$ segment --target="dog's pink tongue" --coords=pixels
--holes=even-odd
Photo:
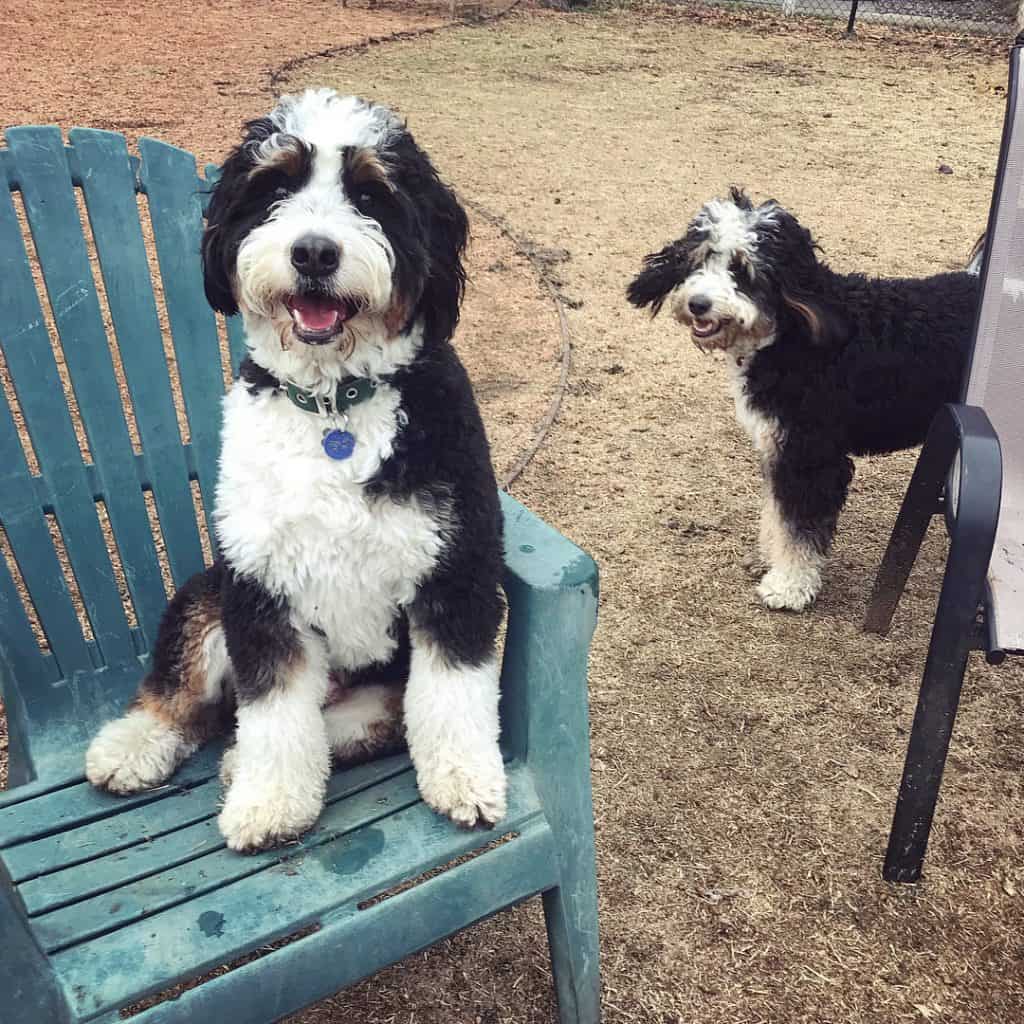
[[[340,314],[337,303],[333,300],[315,296],[296,296],[291,303],[292,308],[299,318],[303,327],[312,330],[325,330],[334,326],[339,318]]]

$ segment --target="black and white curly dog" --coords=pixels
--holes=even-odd
[[[759,550],[766,570],[757,591],[768,608],[802,610],[813,602],[822,586],[822,571],[854,470],[851,455],[890,452],[920,444],[940,404],[957,400],[979,292],[976,269],[916,279],[880,279],[834,272],[820,258],[810,232],[774,200],[755,205],[742,191],[733,189],[729,198],[706,203],[681,238],[649,256],[628,289],[629,302],[657,313],[668,299],[673,316],[690,328],[694,342],[703,349],[721,349],[728,355],[737,418],[759,453],[764,481]]]
[[[386,107],[323,89],[283,98],[269,116],[250,123],[214,191],[202,247],[207,298],[218,312],[243,315],[248,355],[224,403],[224,423],[215,506],[220,559],[177,592],[163,620],[150,671],[125,716],[104,726],[87,751],[87,776],[93,784],[121,794],[159,785],[200,745],[236,720],[236,740],[221,766],[227,788],[218,823],[229,847],[245,852],[274,844],[308,830],[321,812],[331,759],[366,758],[407,741],[423,799],[461,825],[492,824],[505,814],[506,784],[498,737],[501,516],[485,432],[467,378],[450,342],[459,317],[465,279],[462,260],[468,229],[465,212],[400,119]]]

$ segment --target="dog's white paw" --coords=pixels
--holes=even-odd
[[[179,764],[195,750],[195,745],[186,743],[179,732],[144,710],[136,709],[102,727],[88,748],[85,760],[86,777],[94,786],[121,794],[130,794],[161,785],[171,776]]]
[[[766,606],[772,609],[799,611],[806,609],[814,602],[821,585],[820,572],[794,574],[771,568],[763,578],[757,588],[757,592]]]
[[[323,802],[320,794],[298,793],[274,786],[262,791],[255,787],[248,787],[236,780],[228,791],[217,822],[229,848],[238,852],[254,852],[266,849],[299,837],[314,825],[321,811]]]
[[[500,753],[496,744],[493,756],[474,765],[455,754],[437,756],[417,768],[417,782],[424,801],[436,811],[449,817],[456,825],[467,829],[476,827],[491,828],[505,816],[507,782]]]

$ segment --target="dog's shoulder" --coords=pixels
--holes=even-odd
[[[400,417],[392,453],[368,486],[371,492],[401,498],[421,490],[444,489],[467,497],[497,490],[487,438],[468,374],[450,344],[445,343],[421,352],[409,365],[398,370],[389,381],[399,394]]]

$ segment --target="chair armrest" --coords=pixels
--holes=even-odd
[[[978,407],[948,404],[941,407],[931,423],[884,555],[867,608],[864,625],[867,632],[885,634],[932,516],[944,512],[951,542],[947,576],[953,566],[972,584],[983,590],[998,521],[1001,492],[1001,453],[998,439],[985,412]]]
[[[504,583],[509,609],[502,678],[502,708],[503,745],[512,753],[534,763],[545,758],[551,742],[562,741],[581,724],[586,747],[587,697],[587,659],[591,638],[596,624],[598,601],[598,571],[592,558],[505,493],[500,495],[505,522],[506,573]]]
[[[44,1021],[48,1024],[68,1024],[74,1019],[48,961],[38,946],[28,926],[24,907],[4,866],[0,862],[0,932],[3,954],[0,958],[0,990],[3,994],[0,1013],[5,1024],[33,1024]]]
[[[961,404],[950,404],[943,407],[934,420],[924,447],[934,450],[937,461],[945,464],[946,486],[945,518],[951,539],[958,539],[965,547],[965,555],[987,567],[989,562],[998,524],[1002,481],[1002,454],[999,439],[984,409]],[[959,454],[959,472],[955,460]]]

